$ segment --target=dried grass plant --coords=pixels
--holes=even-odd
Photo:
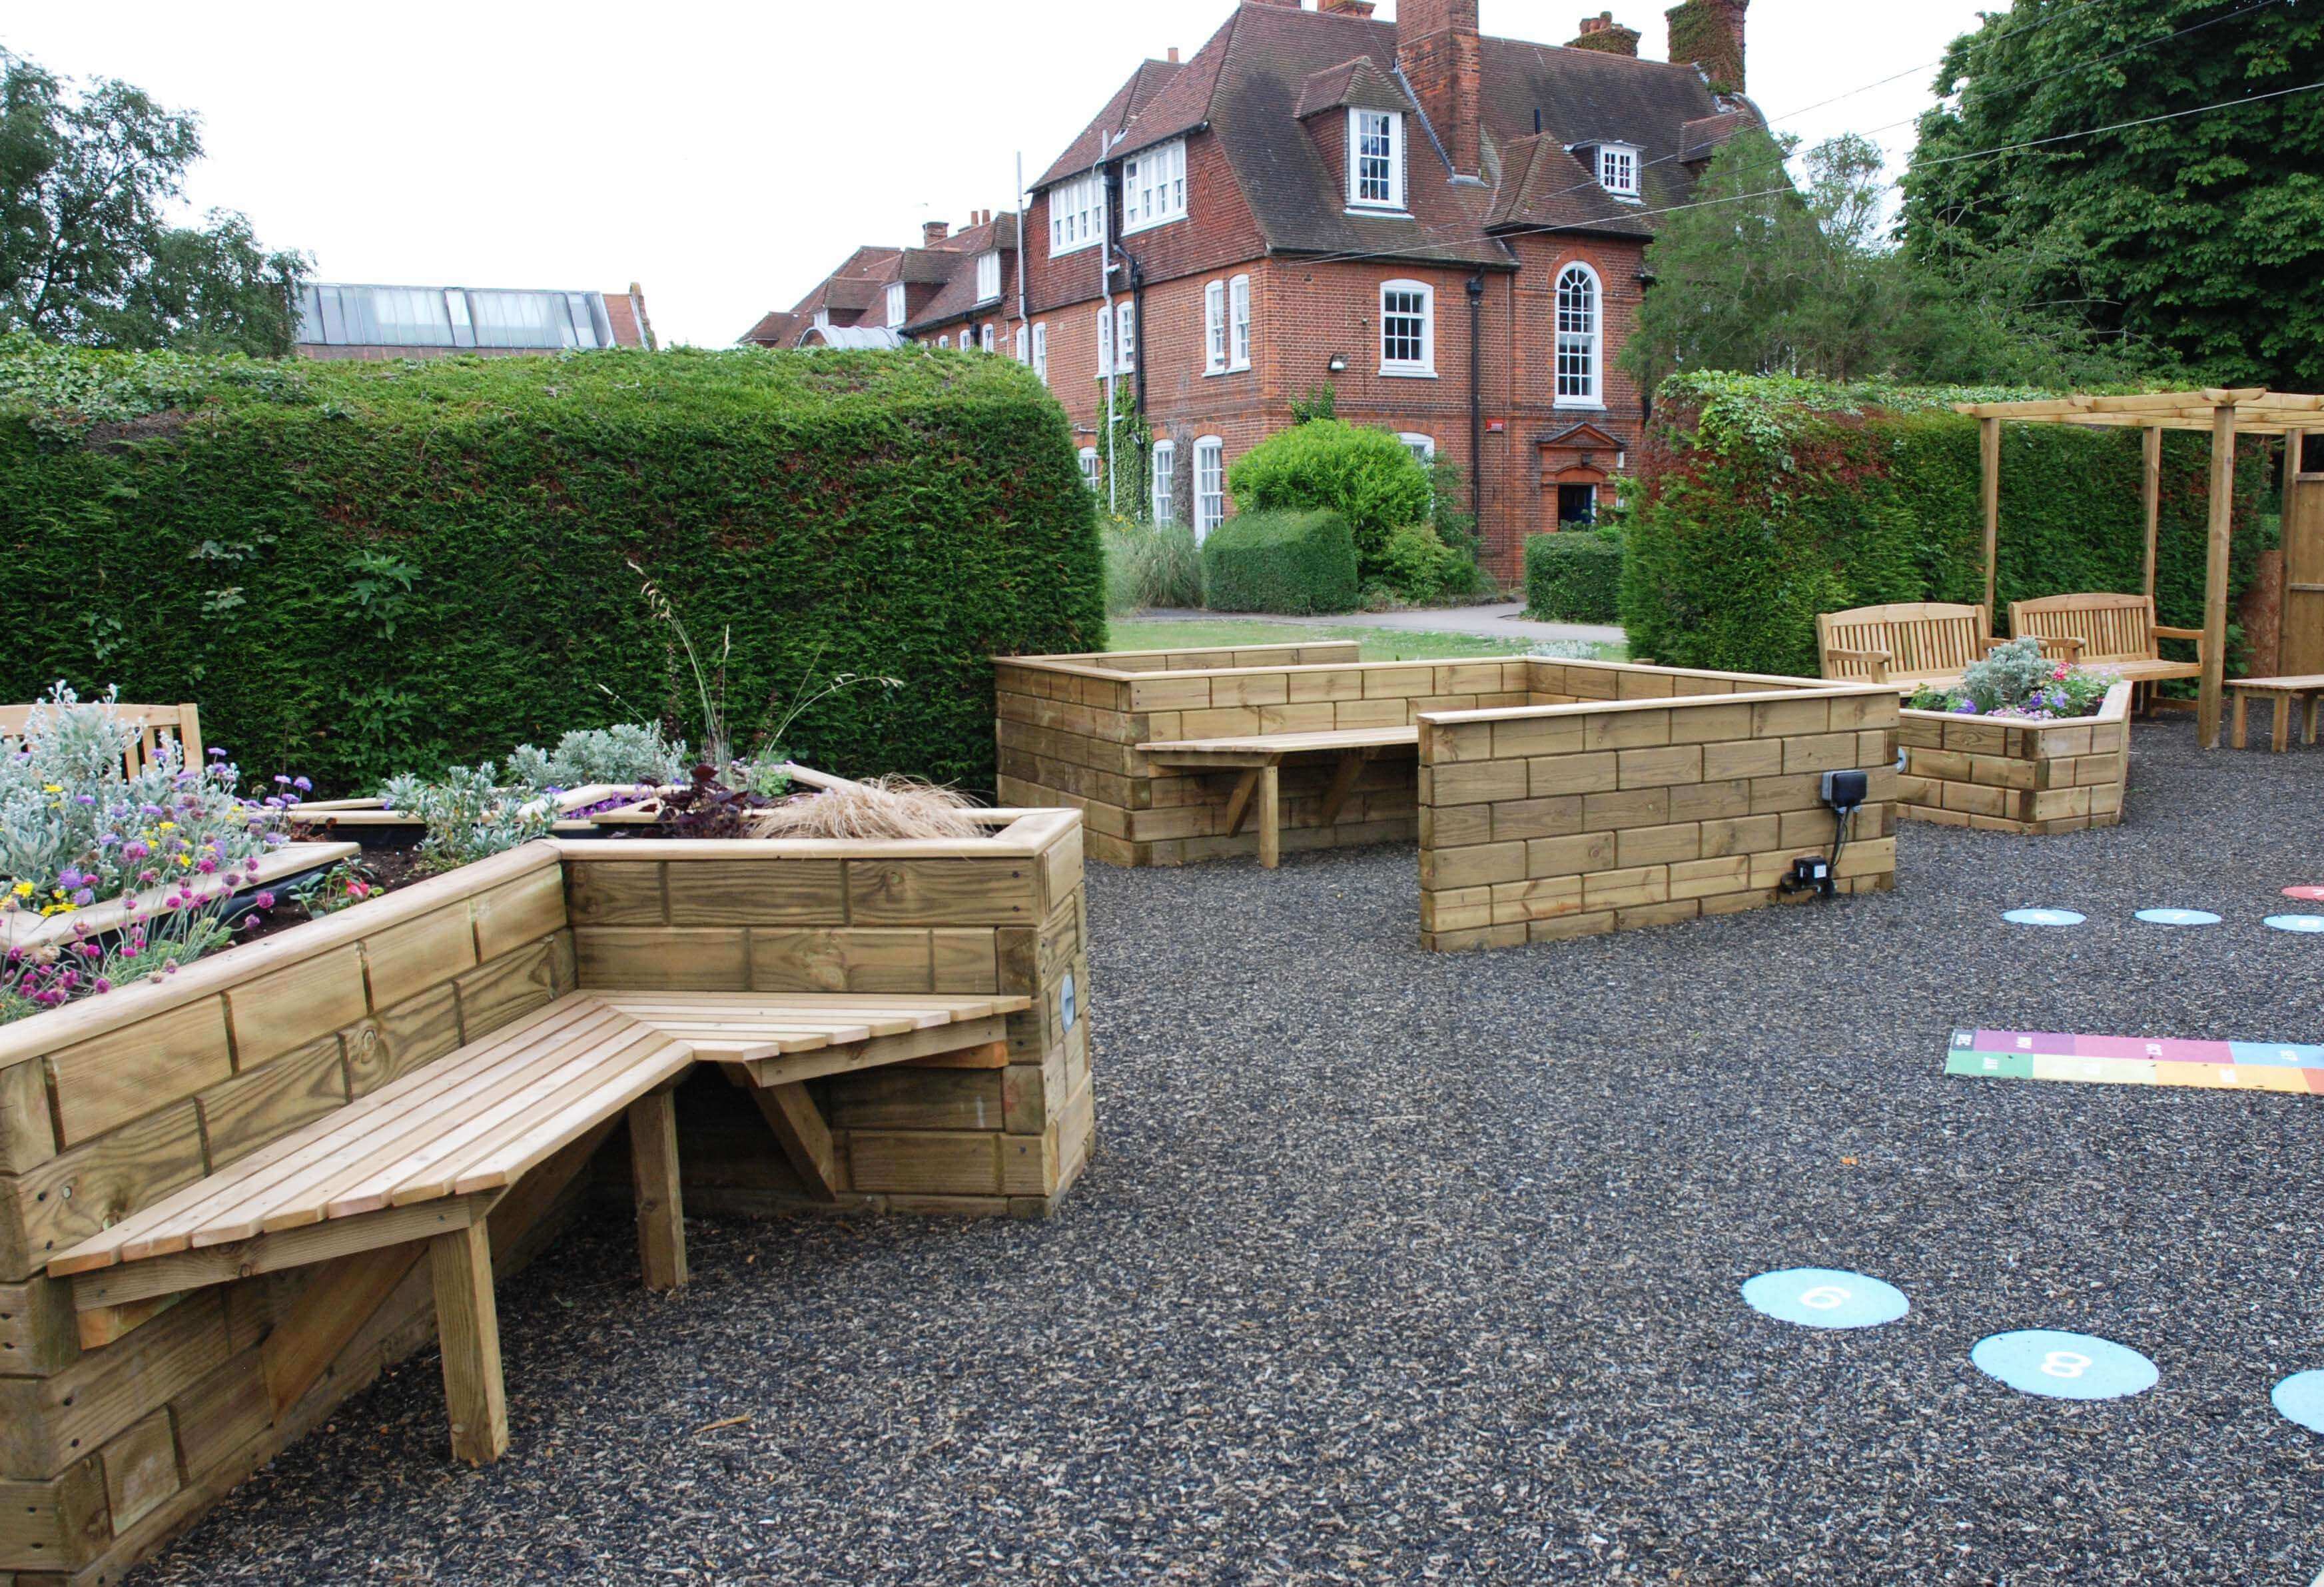
[[[820,791],[797,795],[745,817],[750,834],[760,838],[824,838],[858,841],[892,839],[961,839],[984,836],[989,829],[970,818],[974,804],[960,791],[892,775]]]

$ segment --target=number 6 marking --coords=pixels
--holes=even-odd
[[[2092,1358],[2070,1351],[2052,1351],[2045,1355],[2039,1368],[2045,1374],[2063,1379],[2080,1379],[2094,1362]]]
[[[1850,1298],[1850,1291],[1841,1287],[1826,1285],[1813,1287],[1803,1292],[1798,1298],[1801,1305],[1820,1310],[1837,1309]]]

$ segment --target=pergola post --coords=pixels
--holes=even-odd
[[[2144,535],[2144,593],[2151,604],[2157,596],[2157,569],[2163,429],[2158,426],[2147,426],[2144,431],[2143,496]]]
[[[2001,419],[1990,417],[1980,419],[1980,449],[1986,577],[1985,602],[1989,623],[1997,623],[1997,542],[1999,507],[1999,474],[2001,459]]]
[[[2217,749],[2220,745],[2227,617],[2237,428],[2236,405],[2229,401],[2215,408],[2213,418],[2208,550],[2205,593],[2204,649],[2199,706],[2199,741],[2204,749]]]

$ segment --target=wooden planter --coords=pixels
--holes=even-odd
[[[2116,825],[2122,819],[2129,753],[2129,715],[2132,685],[2121,682],[2110,688],[2095,717],[2077,721],[2044,724],[1911,710],[1902,711],[1897,735],[1905,760],[1898,783],[1899,814],[1904,817],[1975,828],[2030,834],[2060,832]]]
[[[669,985],[913,992],[1013,991],[1035,997],[987,1067],[875,1070],[815,1082],[835,1177],[818,1196],[787,1163],[771,1133],[727,1093],[696,1097],[681,1149],[691,1210],[827,1205],[1024,1216],[1049,1211],[1087,1160],[1093,1137],[1080,824],[1072,811],[985,812],[991,837],[950,844],[539,842],[198,962],[176,975],[0,1027],[0,1582],[107,1584],[392,1363],[434,1337],[426,1263],[382,1291],[377,1269],[323,1264],[197,1290],[136,1318],[76,1313],[67,1287],[44,1276],[47,1258],[217,1168],[576,990],[650,974]],[[519,1266],[555,1232],[591,1182],[587,1154],[535,1168],[489,1214],[495,1266]]]

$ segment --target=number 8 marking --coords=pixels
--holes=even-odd
[[[1801,1305],[1820,1310],[1835,1309],[1843,1305],[1850,1298],[1850,1290],[1837,1286],[1826,1285],[1813,1287],[1803,1292],[1798,1298]]]
[[[2092,1358],[2076,1352],[2065,1351],[2052,1351],[2045,1355],[2039,1369],[2046,1374],[2063,1379],[2080,1379],[2094,1362]]]

